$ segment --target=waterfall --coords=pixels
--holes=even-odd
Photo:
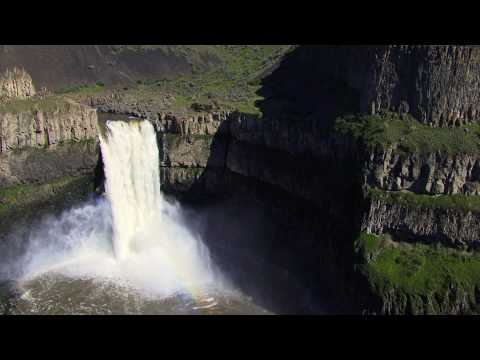
[[[159,168],[159,157],[156,136],[153,126],[147,121],[137,121],[129,122],[111,121],[106,124],[107,131],[106,135],[100,137],[101,150],[103,155],[106,178],[105,186],[107,197],[112,207],[114,237],[113,242],[116,257],[121,260],[127,256],[131,250],[133,238],[138,230],[143,229],[154,217],[158,213],[162,211],[163,201],[160,191]]]
[[[206,287],[211,285],[218,286],[220,279],[212,269],[208,250],[197,236],[190,231],[184,222],[180,207],[165,200],[160,192],[159,155],[155,130],[149,121],[107,121],[105,131],[100,137],[106,180],[106,198],[93,199],[81,206],[64,212],[60,217],[49,219],[32,232],[28,251],[19,265],[22,281],[53,273],[73,278],[85,278],[107,280],[155,295],[168,296],[177,293],[187,293],[195,297]]]

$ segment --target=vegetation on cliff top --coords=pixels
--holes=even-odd
[[[158,47],[167,47],[169,51],[193,59],[206,53],[214,55],[219,61],[207,71],[197,71],[194,66],[195,60],[191,61],[193,74],[170,79],[150,79],[146,81],[138,81],[136,85],[115,90],[120,93],[124,93],[139,101],[147,104],[162,103],[165,98],[169,99],[167,109],[175,111],[187,110],[191,112],[193,104],[214,104],[217,108],[236,110],[247,113],[259,114],[260,110],[256,107],[256,101],[261,99],[257,94],[261,79],[292,47],[291,45],[120,45],[119,51],[144,51]],[[92,85],[68,89],[65,93],[75,98],[85,95],[101,95],[104,89]]]
[[[435,209],[440,209],[449,210],[447,209],[457,210],[465,212],[480,212],[480,196],[476,195],[465,195],[461,194],[445,195],[431,195],[417,194],[409,192],[394,192],[386,191],[376,188],[369,188],[368,193],[369,197],[376,200],[380,200],[386,203],[401,205],[412,208],[417,208],[419,207]]]
[[[35,202],[41,201],[45,200],[53,195],[58,194],[62,191],[68,190],[65,195],[77,196],[80,193],[85,194],[93,190],[92,176],[82,176],[80,177],[63,177],[48,183],[40,184],[25,184],[8,187],[0,189],[0,214],[3,215],[7,211],[15,209],[18,210]],[[89,191],[85,192],[88,187]]]
[[[59,96],[51,96],[44,98],[37,98],[37,97],[26,99],[19,99],[11,100],[7,102],[0,103],[0,113],[11,113],[15,114],[23,112],[33,111],[38,110],[48,112],[60,110],[67,110],[72,104],[65,99]]]
[[[208,103],[214,100],[221,106],[234,108],[244,112],[255,113],[259,111],[255,105],[255,101],[260,99],[256,93],[259,88],[261,75],[277,62],[291,46],[289,45],[219,45],[214,47],[210,46],[208,51],[213,51],[221,60],[221,64],[206,72],[194,74],[193,76],[185,76],[172,80],[160,80],[145,84],[147,88],[161,90],[173,95],[175,99],[172,105],[173,108],[183,107],[195,103]]]
[[[101,82],[97,82],[97,83],[90,85],[80,85],[72,86],[61,89],[57,91],[57,94],[66,94],[87,95],[92,95],[100,93],[104,91],[105,87],[105,85]]]
[[[360,270],[368,279],[376,293],[383,298],[385,303],[392,307],[391,311],[418,314],[428,313],[432,314],[447,313],[453,311],[454,307],[463,306],[471,311],[476,305],[476,291],[480,286],[480,255],[475,253],[469,253],[437,246],[418,244],[394,243],[388,240],[386,236],[379,237],[371,234],[361,233],[355,243],[357,252],[362,255],[363,262],[358,266]]]
[[[363,141],[368,147],[373,148],[380,147],[384,149],[392,147],[396,147],[396,151],[409,154],[413,153],[428,154],[438,152],[446,153],[450,155],[459,154],[478,154],[480,151],[480,124],[474,124],[462,127],[452,128],[434,128],[419,122],[413,118],[407,115],[402,117],[396,113],[387,112],[377,115],[347,116],[336,120],[335,129],[339,133],[353,136],[356,139]]]

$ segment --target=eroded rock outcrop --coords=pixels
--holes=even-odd
[[[427,154],[419,153],[410,153],[406,154],[398,151],[394,146],[388,149],[372,151],[368,156],[364,169],[364,184],[369,186],[391,191],[409,190],[416,193],[435,194],[457,194],[480,195],[480,154],[459,154],[453,155],[440,152]]]
[[[5,101],[11,99],[25,99],[34,96],[36,92],[31,76],[23,69],[21,69],[14,67],[12,70],[8,69],[0,76],[0,101]]]
[[[197,135],[213,136],[218,133],[219,130],[222,123],[228,119],[231,113],[227,111],[221,111],[223,112],[204,113],[181,115],[175,114],[171,112],[159,112],[153,117],[146,117],[151,120],[152,120],[158,131],[166,133],[182,135],[182,136]]]

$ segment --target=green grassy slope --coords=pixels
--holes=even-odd
[[[337,120],[336,125],[336,130],[341,133],[351,135],[355,138],[360,139],[368,146],[372,148],[377,147],[387,148],[396,145],[398,151],[406,153],[421,153],[425,154],[439,152],[450,154],[476,154],[480,152],[480,126],[477,124],[454,128],[434,128],[423,124],[410,117],[402,118],[397,114],[393,113],[384,113],[386,114],[369,116],[370,115],[345,117]]]
[[[436,247],[422,244],[393,243],[384,236],[378,236],[361,233],[356,242],[356,250],[362,257],[363,261],[358,265],[359,269],[367,278],[373,289],[391,308],[394,313],[427,314],[442,314],[455,313],[460,302],[466,305],[470,312],[477,312],[476,304],[477,291],[480,287],[480,255],[447,248],[440,246]]]

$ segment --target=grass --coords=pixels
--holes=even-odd
[[[171,105],[172,110],[191,109],[193,103],[207,104],[215,100],[221,108],[236,110],[259,115],[260,111],[254,103],[261,98],[255,94],[259,88],[261,74],[278,61],[292,47],[288,45],[201,45],[191,46],[187,45],[180,48],[171,48],[177,53],[183,51],[188,53],[192,56],[199,56],[203,53],[209,53],[219,59],[219,64],[204,72],[196,72],[192,75],[181,76],[175,79],[151,80],[141,83],[129,91],[139,98],[151,99],[158,95],[172,94],[174,99]]]
[[[396,146],[398,151],[408,153],[430,154],[431,153],[440,152],[452,155],[459,154],[478,154],[480,151],[480,125],[476,124],[454,128],[434,128],[420,123],[411,117],[407,117],[403,119],[397,114],[393,113],[385,113],[380,115],[350,116],[337,119],[335,127],[336,131],[342,134],[347,134],[362,141],[371,148],[380,147],[384,149],[389,147]]]
[[[6,236],[13,230],[19,230],[48,214],[58,214],[66,208],[86,199],[93,190],[93,175],[88,175],[79,177],[64,177],[47,183],[39,184],[31,184],[19,185],[0,189],[0,239]]]
[[[357,241],[358,247],[369,253],[376,252],[376,256],[364,264],[363,269],[368,275],[371,281],[382,291],[392,287],[413,294],[426,295],[436,292],[441,293],[454,286],[465,288],[480,286],[480,255],[476,253],[469,253],[443,247],[420,244],[414,244],[398,243],[393,245],[381,237],[362,233]]]
[[[470,306],[476,307],[475,291],[480,285],[480,255],[476,253],[469,253],[438,246],[419,244],[391,243],[383,237],[362,233],[356,241],[357,250],[364,256],[364,260],[359,269],[366,275],[374,290],[387,301],[392,302],[397,306],[408,312],[420,314],[425,313],[447,313],[453,311],[452,306],[464,296],[468,298]],[[368,257],[364,255],[372,253],[376,255]],[[392,296],[393,290],[397,296]],[[452,295],[458,297],[452,300]],[[410,309],[407,308],[410,303]]]
[[[23,211],[23,208],[28,207],[34,203],[48,200],[53,196],[66,191],[68,195],[78,195],[79,193],[84,194],[87,188],[93,187],[91,176],[85,176],[81,177],[64,177],[45,184],[31,184],[19,185],[0,189],[0,216],[3,216],[7,212],[12,210]]]
[[[263,99],[256,94],[260,87],[261,78],[289,51],[293,48],[292,45],[112,45],[112,52],[117,53],[130,51],[137,52],[144,52],[159,49],[187,59],[192,67],[192,74],[181,76],[171,79],[149,79],[139,80],[134,84],[116,89],[120,95],[125,96],[125,102],[137,102],[156,107],[160,110],[179,112],[194,112],[193,104],[210,105],[215,104],[214,108],[225,110],[238,111],[248,114],[261,115],[260,109],[256,106],[256,102]],[[87,96],[103,95],[108,89],[97,84],[69,87],[56,93],[80,101]],[[198,65],[208,58],[212,64],[206,70]],[[165,104],[164,99],[169,99]]]
[[[104,91],[105,90],[105,86],[102,82],[98,82],[95,84],[86,84],[74,86],[67,87],[59,90],[58,89],[57,94],[68,94],[87,95],[91,95],[100,93]]]
[[[362,232],[358,237],[355,242],[355,248],[356,252],[360,253],[364,258],[369,260],[373,259],[379,250],[379,241],[375,235],[369,234]]]
[[[39,184],[27,184],[14,186],[0,189],[0,238],[5,236],[13,230],[20,229],[48,214],[58,214],[66,208],[86,199],[93,190],[93,174],[79,177],[64,177],[47,183]]]
[[[0,104],[0,113],[17,113],[31,111],[36,110],[40,110],[48,112],[59,110],[66,110],[70,105],[68,101],[61,97],[57,96],[52,96],[42,99],[35,98],[20,100],[13,100]]]
[[[480,212],[480,196],[456,194],[452,195],[426,195],[407,192],[390,192],[371,187],[368,191],[370,198],[382,201],[388,203],[401,205],[412,208],[416,208],[420,207],[433,209],[458,210],[464,212]]]

